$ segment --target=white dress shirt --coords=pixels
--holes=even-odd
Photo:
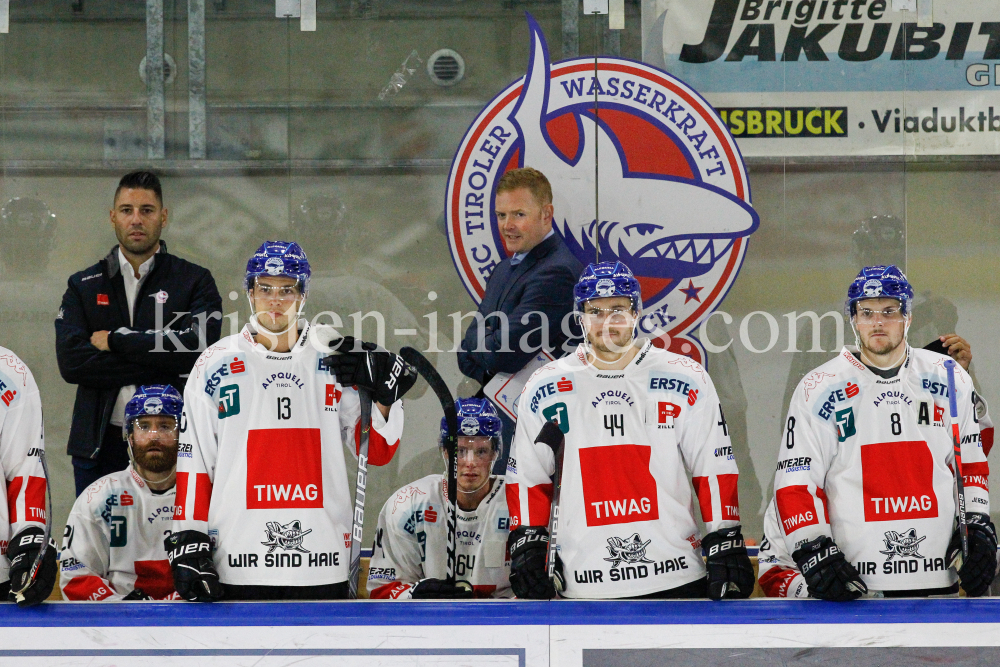
[[[129,319],[130,327],[133,323],[135,303],[139,289],[149,272],[152,268],[155,260],[155,254],[140,265],[138,271],[140,277],[135,278],[135,271],[119,247],[118,252],[118,257],[128,303]],[[112,414],[110,423],[121,427],[124,422],[125,407],[138,388],[134,385],[125,385],[120,390]]]

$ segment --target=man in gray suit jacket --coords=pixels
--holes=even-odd
[[[484,385],[498,373],[515,373],[525,366],[542,346],[557,358],[568,352],[566,342],[579,336],[577,324],[567,315],[573,311],[573,289],[583,267],[552,228],[553,210],[551,184],[541,172],[529,167],[509,171],[499,181],[496,188],[495,211],[499,231],[510,257],[501,261],[490,276],[478,311],[485,317],[482,331],[477,318],[467,328],[458,357],[459,367],[464,374]],[[503,475],[514,429],[514,423],[501,413],[503,424],[503,451],[494,471]],[[506,326],[503,321],[498,312],[507,315]],[[548,340],[543,340],[543,331],[548,331]]]

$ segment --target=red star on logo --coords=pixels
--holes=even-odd
[[[696,300],[700,303],[701,301],[698,295],[701,290],[705,288],[701,287],[695,287],[693,284],[693,280],[689,279],[689,283],[687,287],[679,290],[686,296],[685,304],[692,300]]]

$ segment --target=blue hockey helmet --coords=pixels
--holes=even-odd
[[[574,307],[577,312],[582,313],[585,302],[593,299],[619,296],[630,298],[633,309],[641,317],[642,303],[641,288],[630,269],[623,263],[619,261],[588,264],[582,273],[574,289]]]
[[[863,268],[848,289],[847,302],[847,314],[852,317],[856,312],[857,303],[862,300],[876,298],[886,298],[899,300],[902,313],[909,314],[914,296],[914,292],[905,275],[894,265],[877,265]]]
[[[299,281],[303,296],[307,293],[311,271],[309,262],[302,248],[296,242],[272,241],[266,241],[257,250],[247,263],[244,286],[249,291],[257,278],[269,276],[283,276],[293,278]]]
[[[455,403],[458,425],[458,436],[486,436],[491,438],[495,450],[499,451],[502,423],[495,408],[488,399],[468,398],[464,399],[457,399]],[[447,435],[447,421],[443,417],[440,424],[440,442],[443,443]]]
[[[123,428],[123,437],[127,437],[133,431],[134,423],[139,417],[157,415],[170,416],[174,418],[179,427],[183,405],[183,399],[180,393],[170,384],[142,385],[130,399],[125,408]]]

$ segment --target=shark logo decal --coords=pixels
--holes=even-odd
[[[600,57],[595,81],[593,58],[577,58],[551,64],[544,34],[529,14],[531,50],[527,74],[507,87],[479,113],[456,152],[449,177],[446,201],[446,220],[452,257],[468,292],[477,303],[482,297],[488,277],[507,253],[496,227],[493,192],[496,182],[507,170],[528,165],[544,172],[554,186],[554,229],[582,263],[621,260],[629,266],[641,284],[645,314],[639,328],[656,343],[704,362],[704,348],[690,333],[718,306],[734,282],[746,252],[748,237],[759,227],[759,217],[752,207],[746,170],[734,140],[709,104],[683,82],[651,66],[620,58]],[[600,220],[595,217],[595,155],[599,156]],[[599,110],[595,117],[594,92],[599,96]]]

